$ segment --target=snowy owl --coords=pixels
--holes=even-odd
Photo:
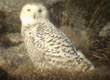
[[[30,58],[36,69],[40,69],[42,71],[54,69],[58,69],[62,68],[67,69],[74,69],[72,70],[87,72],[85,71],[93,70],[94,68],[93,64],[84,56],[81,52],[77,51],[76,50],[72,43],[65,34],[53,25],[49,19],[49,16],[48,11],[45,6],[41,3],[29,3],[31,4],[26,4],[22,9],[20,13],[20,18],[22,25],[21,32],[25,45],[28,55]]]

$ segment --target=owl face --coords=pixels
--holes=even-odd
[[[28,4],[23,7],[20,14],[20,17],[22,24],[26,25],[27,24],[32,24],[36,22],[37,21],[45,20],[48,19],[48,13],[47,9],[42,5],[44,4],[39,4],[35,3],[37,4],[33,3],[32,4]]]

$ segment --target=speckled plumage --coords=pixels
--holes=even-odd
[[[24,40],[25,45],[27,50],[27,52],[33,63],[36,68],[42,70],[42,71],[55,68],[60,68],[71,69],[79,71],[84,71],[82,72],[88,71],[94,69],[94,66],[92,64],[81,52],[77,51],[76,50],[72,43],[66,36],[63,32],[56,28],[50,21],[48,16],[48,12],[44,5],[40,3],[30,3],[32,4],[28,4],[23,7],[20,14],[20,18],[22,23],[22,26],[21,33]]]

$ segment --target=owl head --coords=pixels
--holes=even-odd
[[[27,4],[24,6],[23,7],[20,13],[20,19],[22,23],[22,26],[24,23],[24,25],[28,24],[32,24],[36,23],[36,21],[48,20],[48,12],[45,6],[41,3],[29,3],[31,4]]]

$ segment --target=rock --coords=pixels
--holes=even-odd
[[[99,36],[104,37],[110,36],[110,23],[106,23],[108,24],[104,26],[99,33]]]
[[[18,33],[8,33],[6,36],[11,42],[16,43],[23,42],[22,38],[20,33],[16,32]]]
[[[21,34],[17,32],[15,33],[8,33],[7,31],[7,33],[0,35],[0,46],[6,48],[19,45],[20,44],[23,42],[22,39]]]
[[[22,43],[22,39],[20,33],[11,33],[4,36],[8,38],[9,38],[9,39],[12,45],[13,44],[14,43],[18,45],[15,45],[11,46],[13,45],[10,46],[6,48],[5,48],[1,46],[0,49],[0,67],[1,67],[9,73],[11,74],[15,74],[13,73],[16,72],[17,69],[26,64],[26,65],[30,65],[31,61],[29,57],[28,58],[27,53],[24,46],[24,43]]]
[[[26,52],[24,48],[24,44],[23,43],[18,46],[11,47],[7,49],[1,48],[0,49],[0,66],[3,66],[3,64],[6,65],[11,65],[11,63],[16,64],[16,66],[22,65],[24,63],[26,63],[24,62],[28,59],[28,55],[27,57]]]

